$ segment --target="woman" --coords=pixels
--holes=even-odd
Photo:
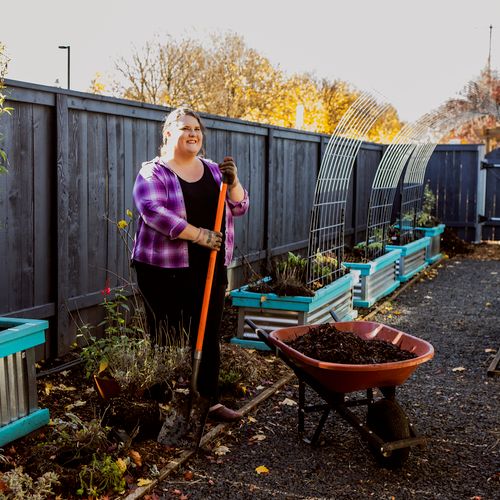
[[[165,343],[167,336],[179,339],[188,332],[192,346],[196,339],[209,258],[211,250],[218,250],[203,347],[198,386],[200,394],[213,402],[208,416],[216,420],[231,421],[241,418],[242,414],[217,403],[217,393],[220,359],[219,332],[227,283],[227,267],[232,260],[234,239],[233,216],[243,215],[248,209],[248,194],[239,182],[236,166],[232,158],[226,156],[220,165],[199,156],[203,141],[203,125],[198,114],[188,108],[179,108],[168,114],[163,127],[163,144],[161,156],[143,164],[134,185],[133,198],[140,215],[132,256],[133,263],[137,273],[138,286],[145,300],[150,334],[154,343]],[[212,231],[222,175],[228,183],[225,211],[221,233]]]

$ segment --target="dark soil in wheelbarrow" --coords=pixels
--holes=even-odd
[[[292,348],[309,357],[320,361],[344,364],[375,364],[407,360],[415,358],[415,354],[400,348],[396,345],[379,339],[366,340],[353,333],[340,331],[332,324],[324,324],[313,327],[306,333],[287,343]]]

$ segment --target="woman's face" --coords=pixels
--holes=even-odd
[[[166,132],[167,140],[167,144],[171,144],[174,148],[174,152],[186,155],[197,155],[202,147],[203,136],[200,124],[197,119],[188,115],[180,117],[176,122],[175,121]]]

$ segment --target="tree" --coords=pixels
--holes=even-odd
[[[94,77],[91,81],[90,88],[89,86],[88,92],[95,94],[100,95],[104,94],[106,91],[106,85],[103,80],[103,76],[101,72],[96,72]]]
[[[279,67],[274,67],[269,60],[247,45],[241,36],[232,32],[211,34],[208,49],[195,40],[187,38],[177,41],[170,37],[163,41],[156,39],[139,50],[135,48],[130,59],[120,58],[115,65],[121,81],[115,81],[115,93],[125,98],[173,107],[187,105],[201,112],[275,125],[331,134],[346,111],[359,95],[359,91],[352,89],[347,82],[320,80],[310,73],[294,74],[288,78]],[[370,136],[374,140],[388,140],[394,136],[402,125],[393,109],[387,112]],[[297,120],[299,110],[301,119]]]
[[[397,111],[393,106],[390,106],[377,120],[373,126],[369,131],[367,136],[368,140],[379,143],[389,144],[401,129],[403,125],[399,118]]]
[[[319,131],[330,135],[335,129],[343,116],[351,105],[359,96],[359,92],[352,89],[348,83],[340,80],[336,80],[332,82],[326,79],[322,79],[319,84],[321,99],[323,103],[326,115],[326,122],[324,128]]]
[[[443,130],[442,142],[447,142],[453,138],[463,143],[480,143],[485,141],[485,130],[500,126],[500,79],[497,71],[493,71],[486,67],[477,79],[472,81],[465,85],[458,98],[450,99],[438,109],[437,114],[447,118],[447,129]]]
[[[115,81],[115,92],[124,98],[169,106],[175,106],[186,104],[195,107],[199,104],[201,95],[198,86],[200,77],[199,73],[205,63],[204,49],[195,40],[187,39],[177,42],[168,36],[166,41],[161,42],[157,39],[152,42],[147,42],[141,50],[134,47],[130,61],[123,57],[116,61],[115,68],[122,77],[122,81]]]

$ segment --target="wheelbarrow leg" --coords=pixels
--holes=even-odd
[[[314,446],[318,440],[322,430],[331,410],[330,406],[326,404],[310,406],[306,408],[305,399],[305,390],[306,386],[305,382],[299,379],[299,397],[298,420],[298,431],[304,442],[305,442]],[[322,415],[311,439],[304,437],[305,425],[305,413],[311,411],[322,411]]]
[[[379,388],[385,398],[392,401],[395,401],[396,393],[396,386],[389,386],[387,387],[383,387]]]
[[[324,410],[322,414],[319,422],[311,439],[304,438],[304,441],[309,444],[313,446],[317,444],[320,435],[326,421],[330,413],[330,409],[329,407]]]
[[[299,435],[303,436],[305,425],[305,383],[299,378],[299,396],[298,419],[298,429]]]

